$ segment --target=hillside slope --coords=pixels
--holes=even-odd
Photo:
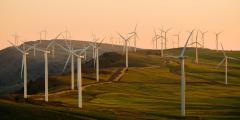
[[[13,91],[20,89],[23,83],[23,81],[21,77],[21,72],[22,56],[20,52],[18,51],[13,47],[9,47],[0,51],[0,66],[4,69],[0,69],[0,96]],[[44,53],[36,51],[36,56],[33,56],[33,50],[31,50],[27,56],[28,77],[28,81],[34,81],[38,79],[40,79],[44,77],[44,59],[43,54]],[[60,75],[63,73],[62,71],[65,63],[68,57],[68,54],[59,47],[55,45],[55,54],[54,58],[53,55],[49,54],[48,58],[49,66],[49,74],[50,76],[55,75]],[[102,53],[113,51],[111,52],[116,52],[121,53],[122,51],[122,47],[120,46],[114,45],[114,46],[107,44],[102,44],[100,49],[99,51],[99,55],[104,54]],[[82,41],[72,40],[72,44],[73,44],[75,49],[79,49],[87,46],[92,42]],[[42,49],[46,48],[51,41],[43,41],[36,47],[42,48]],[[87,52],[87,60],[82,62],[84,63],[92,59],[92,48],[90,48]],[[67,48],[66,44],[64,40],[57,40],[57,43],[62,45],[66,47]],[[70,70],[70,63],[64,73],[68,73]],[[25,44],[32,44],[35,42],[28,42]],[[23,44],[18,47],[23,48]],[[53,48],[48,49],[51,51],[52,49]],[[76,59],[75,61],[75,66],[76,64]]]
[[[95,71],[92,67],[92,62],[91,60],[84,65],[83,71],[90,67],[83,75],[83,85],[85,86],[83,92],[83,109],[77,108],[77,90],[69,91],[70,81],[70,74],[52,76],[51,80],[55,79],[54,84],[50,88],[49,103],[44,103],[43,89],[34,93],[28,101],[12,101],[7,104],[2,100],[0,100],[0,107],[3,108],[3,115],[5,119],[24,118],[22,115],[8,116],[4,115],[4,109],[12,114],[17,109],[26,109],[21,113],[28,113],[27,118],[32,118],[43,119],[48,117],[54,119],[58,119],[58,116],[52,117],[60,111],[63,112],[62,118],[69,116],[69,119],[73,119],[76,117],[80,119],[171,119],[240,119],[240,96],[240,74],[240,61],[229,61],[229,85],[224,85],[224,71],[223,67],[216,69],[216,65],[220,62],[223,57],[221,52],[217,52],[213,50],[205,49],[200,49],[200,64],[194,64],[194,48],[188,48],[186,52],[187,57],[186,62],[186,118],[180,117],[180,64],[179,60],[168,58],[160,58],[160,51],[152,50],[140,50],[136,53],[132,52],[129,53],[129,69],[119,81],[104,84],[103,82],[109,79],[117,69],[124,67],[125,59],[121,54],[112,52],[103,54],[100,59],[100,75],[101,79],[99,84],[89,85],[95,82]],[[178,55],[181,49],[171,49],[165,52],[170,55]],[[240,51],[227,51],[228,56],[236,57],[240,56]],[[44,116],[37,115],[38,112],[31,111],[34,107],[39,108],[41,112],[45,113]],[[34,86],[41,85],[33,81]],[[22,93],[19,94],[22,98]],[[36,88],[32,87],[30,90]],[[13,107],[6,107],[8,106],[15,106]],[[68,92],[63,91],[68,90]],[[51,111],[47,113],[44,112]],[[28,114],[33,112],[33,114]]]

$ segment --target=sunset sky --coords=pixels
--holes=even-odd
[[[153,35],[153,28],[159,28],[163,25],[165,27],[172,27],[173,29],[169,34],[171,40],[175,40],[177,38],[170,36],[180,31],[182,32],[181,36],[182,44],[185,42],[187,35],[186,31],[189,30],[198,28],[204,31],[209,31],[206,37],[206,47],[214,49],[215,47],[215,37],[213,33],[222,31],[223,33],[220,37],[220,41],[224,44],[225,48],[230,50],[239,50],[240,42],[240,0],[0,0],[0,13],[1,17],[0,22],[0,49],[10,46],[5,40],[13,40],[12,34],[17,32],[20,37],[19,40],[34,40],[39,39],[39,32],[47,27],[48,33],[48,39],[51,39],[59,33],[67,29],[72,32],[72,39],[90,40],[91,36],[91,33],[95,33],[98,37],[102,38],[111,34],[115,37],[117,37],[116,32],[125,33],[131,32],[136,24],[138,24],[138,31],[140,39],[138,42],[138,47],[151,48],[152,46],[151,40]]]

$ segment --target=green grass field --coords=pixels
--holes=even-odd
[[[161,58],[158,51],[143,50],[136,53],[130,53],[129,64],[130,68],[120,81],[109,83],[90,86],[84,89],[83,94],[83,109],[77,108],[77,92],[75,91],[65,93],[58,95],[49,96],[49,103],[44,103],[43,101],[23,102],[17,103],[12,101],[0,100],[0,114],[2,119],[77,119],[208,119],[217,119],[215,120],[224,119],[228,120],[232,119],[240,120],[240,61],[229,61],[229,74],[228,85],[224,85],[224,68],[215,69],[216,65],[220,62],[223,57],[221,52],[204,49],[200,49],[200,62],[198,65],[194,63],[194,49],[189,48],[186,53],[187,58],[186,63],[186,117],[180,117],[180,66],[178,60],[167,58]],[[55,92],[71,88],[70,87],[70,74],[60,76],[52,76],[50,80],[50,92]],[[111,63],[112,67],[106,67],[101,69],[101,81],[107,81],[118,67],[124,63],[124,55],[121,58]],[[90,73],[83,75],[83,84],[85,85],[90,84],[95,82],[95,74],[93,69]],[[230,51],[226,53],[230,56],[235,57],[240,56],[240,52]],[[179,54],[179,49],[173,49],[167,51],[168,54],[175,55]],[[41,95],[43,91],[38,91],[34,94]],[[102,62],[102,64],[111,64]],[[32,83],[37,85],[37,83]]]

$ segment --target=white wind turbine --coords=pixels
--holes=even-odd
[[[72,54],[78,52],[78,50],[74,50],[71,40],[70,40],[68,44],[67,40],[68,42],[68,38],[70,38],[71,34],[69,31],[65,30],[65,36],[61,34],[63,36],[65,43],[67,47],[68,48],[64,48],[69,50],[67,51],[72,51],[67,53],[69,53],[69,55],[66,61],[62,72],[63,72],[65,71],[71,57],[71,89],[74,90],[74,85],[75,87],[74,82],[74,78],[75,80],[74,75],[74,54]]]
[[[218,53],[218,49],[219,43],[218,45],[219,41],[219,35],[223,32],[217,32],[219,33],[215,33],[216,39],[216,47]]]
[[[97,42],[96,35],[92,34],[92,38],[93,36],[91,47],[92,45],[92,56],[94,64],[94,68],[95,68],[96,62],[96,55],[95,51],[96,53],[95,47],[97,43],[95,42]]]
[[[132,35],[127,37],[123,37],[120,33],[117,33],[122,39],[123,40],[125,45],[124,44],[125,49],[126,59],[126,67],[128,70],[128,45],[130,38],[131,40]]]
[[[176,37],[177,37],[177,39],[178,49],[180,46],[180,31],[178,34],[172,35]]]
[[[65,37],[63,36],[65,40],[64,40],[67,47],[68,48],[64,48],[66,49],[71,52],[67,52],[69,53],[69,55],[66,61],[62,72],[64,72],[65,71],[70,59],[71,59],[71,89],[74,90],[74,85],[75,87],[74,82],[74,53],[75,55],[77,51],[75,50],[74,49],[72,44],[70,40],[70,44],[69,45],[67,41],[68,35],[68,31],[65,31]]]
[[[187,40],[183,49],[182,50],[180,55],[178,56],[169,56],[167,57],[177,58],[175,59],[180,59],[181,61],[181,115],[184,116],[185,116],[185,83],[186,85],[185,80],[185,61],[186,57],[184,56],[186,48],[190,39],[190,38],[192,35],[194,31],[194,29],[190,34]]]
[[[43,30],[39,32],[40,36],[40,38],[39,45],[43,39],[42,40],[42,35],[44,32],[44,40],[47,40],[47,32],[48,34],[47,29],[46,29],[44,30]],[[52,44],[52,50],[51,51],[53,59],[55,56],[55,44]],[[36,53],[35,54],[35,49],[34,52],[34,57]],[[34,48],[36,47],[35,45]],[[36,45],[38,45],[37,43]]]
[[[203,32],[201,31],[200,31],[202,38],[201,36],[202,43],[202,47],[205,48],[205,36],[208,31]]]
[[[83,57],[86,61],[87,51],[88,50],[80,49],[74,49],[74,47],[71,42],[71,40],[69,45],[66,38],[70,36],[68,36],[68,31],[65,31],[65,36],[63,36],[65,40],[65,45],[66,43],[67,48],[61,47],[64,48],[65,51],[68,50],[69,55],[67,59],[62,72],[63,72],[65,71],[71,57],[71,89],[74,90],[74,85],[75,87],[74,82],[74,78],[75,80],[74,75],[74,68],[75,70],[74,65],[75,67],[74,62],[74,56],[76,56],[76,53],[82,51],[84,52],[81,53],[81,57],[83,53]]]
[[[159,38],[161,41],[161,57],[165,56],[164,55],[163,42],[164,37],[162,35],[163,31],[161,31],[161,35],[159,36],[156,32],[154,28],[154,35],[153,40],[157,41],[156,42],[156,50],[157,48]]]
[[[155,46],[157,50],[158,48],[158,40],[161,38],[157,33],[155,29],[153,30],[154,32],[153,42],[155,42]]]
[[[173,28],[170,28],[165,30],[161,29],[161,30],[164,34],[165,45],[164,48],[167,49],[167,39],[168,41],[167,37],[167,33]]]
[[[129,33],[129,35],[133,35],[134,41],[134,50],[136,53],[137,49],[136,51],[137,46],[136,48],[137,40],[138,38],[139,40],[139,37],[137,33],[137,26],[139,25],[136,24],[133,32]]]
[[[48,73],[49,73],[48,70],[49,72],[48,65],[48,54],[50,53],[49,49],[53,44],[55,41],[54,41],[50,43],[49,43],[47,47],[45,48],[47,49],[42,49],[38,48],[35,46],[28,45],[30,49],[31,48],[35,48],[33,49],[43,53],[44,54],[44,58],[45,64],[44,66],[45,70],[44,74],[45,72],[44,76],[45,74],[45,101],[48,102],[48,76],[49,78]],[[61,34],[62,33],[58,34],[56,38],[53,40],[56,40]]]
[[[82,58],[83,58],[85,57],[81,55],[86,51],[86,50],[90,48],[90,46],[87,47],[82,50],[79,55],[75,52],[71,51],[70,51],[59,44],[56,44],[59,46],[65,51],[69,53],[70,54],[75,55],[73,56],[77,57],[77,67],[78,65],[77,70],[77,82],[78,86],[77,84],[78,88],[78,107],[81,108],[82,108],[82,79],[81,64]]]
[[[14,42],[17,47],[18,45],[18,41],[19,35],[16,33],[12,35],[14,38]]]
[[[40,36],[40,43],[41,41],[41,40],[47,40],[47,29],[46,29],[44,30],[43,30],[39,32]],[[44,34],[44,38],[42,37],[43,35],[41,34]],[[44,39],[42,39],[42,38],[43,38]]]
[[[198,41],[198,32],[197,30],[196,37],[196,41],[190,44],[190,45],[194,45],[195,43],[195,63],[198,64],[199,62],[198,50],[198,46],[202,46]]]
[[[21,77],[22,79],[22,74],[23,72],[24,84],[24,98],[26,99],[28,97],[27,94],[27,81],[28,83],[27,76],[27,56],[28,52],[32,49],[32,47],[27,49],[25,49],[25,46],[23,42],[23,49],[20,48],[14,44],[12,42],[8,41],[11,45],[17,49],[22,55],[22,64],[21,73]]]
[[[225,60],[225,83],[227,86],[228,82],[228,59],[235,60],[240,60],[240,59],[239,59],[232,57],[227,56],[225,52],[222,44],[221,43],[222,50],[224,57],[222,61],[217,65],[217,69],[218,68],[224,63]]]
[[[94,44],[94,49],[95,47],[94,51],[95,49],[95,53],[96,57],[95,55],[96,60],[95,64],[96,62],[96,81],[99,82],[99,48],[105,38],[103,39],[102,39],[100,43]]]

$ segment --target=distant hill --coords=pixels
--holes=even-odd
[[[1,65],[0,74],[0,95],[13,91],[20,89],[22,87],[23,81],[20,74],[22,61],[22,54],[13,47],[9,47],[0,51],[0,67]],[[36,51],[36,56],[33,55],[33,51],[32,49],[27,57],[28,77],[28,81],[33,81],[39,78],[43,78],[44,76],[44,59],[43,54],[44,53]],[[55,46],[55,57],[51,54],[48,55],[49,69],[49,76],[53,75],[62,74],[62,72],[63,68],[68,56],[67,53],[57,46]],[[100,55],[107,52],[115,52],[122,53],[123,46],[113,45],[103,43],[100,47],[99,54]],[[87,46],[92,42],[73,40],[71,40],[72,43],[74,47],[74,49],[79,49]],[[36,47],[41,48],[46,48],[51,41],[52,43],[52,40],[44,40]],[[83,63],[92,59],[92,48],[90,48],[87,52],[87,60],[82,62]],[[67,48],[66,43],[64,40],[57,40],[57,43],[62,45]],[[24,44],[33,44],[37,41],[32,41],[31,42],[27,42]],[[70,63],[68,67],[65,72],[65,73],[70,71]],[[23,45],[18,46],[23,48]],[[86,65],[89,67],[92,65]],[[130,49],[130,51],[132,50],[134,49]],[[51,47],[50,50],[52,49]],[[75,62],[76,64],[76,59]]]

